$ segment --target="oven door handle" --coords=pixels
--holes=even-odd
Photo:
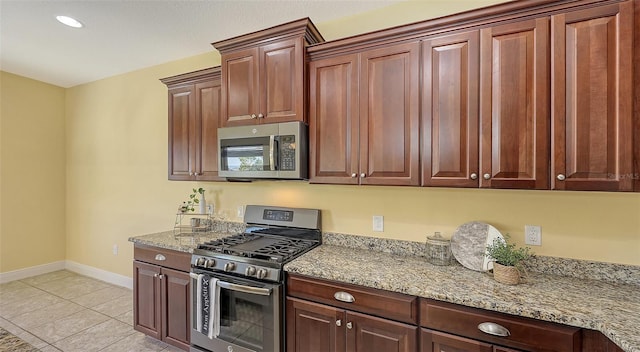
[[[272,290],[267,288],[259,288],[250,286],[240,285],[222,281],[218,281],[217,285],[222,288],[234,291],[265,296],[271,295]]]

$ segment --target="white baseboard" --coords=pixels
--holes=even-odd
[[[73,261],[67,260],[66,262],[65,269],[83,275],[90,277],[113,284],[131,289],[133,289],[133,279],[129,277],[118,274],[101,269],[86,265],[78,263]]]
[[[52,272],[65,269],[65,261],[57,261],[50,263],[16,270],[2,273],[0,273],[0,284],[22,279]]]
[[[56,271],[65,269],[76,273],[90,277],[116,285],[132,289],[133,287],[133,279],[129,277],[114,273],[105,270],[82,264],[73,261],[68,260],[64,261],[60,261],[2,273],[0,273],[0,284],[35,276],[45,274]]]

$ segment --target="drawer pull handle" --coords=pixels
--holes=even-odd
[[[355,302],[355,298],[350,294],[346,292],[342,291],[341,291],[334,293],[334,298],[339,301],[348,303],[352,303]]]
[[[156,254],[155,259],[155,260],[160,261],[165,261],[166,259],[166,257],[164,255],[160,254]]]
[[[504,327],[498,324],[490,322],[485,322],[478,325],[478,329],[483,332],[487,334],[496,336],[505,337],[510,336],[510,331]]]

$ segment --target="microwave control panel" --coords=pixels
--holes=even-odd
[[[295,159],[296,155],[296,143],[294,135],[288,135],[284,136],[279,136],[279,162],[280,170],[285,171],[296,171],[296,163]]]

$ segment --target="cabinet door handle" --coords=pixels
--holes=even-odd
[[[361,173],[360,176],[361,178],[365,178],[366,176],[366,174],[365,173]]]
[[[252,114],[251,117],[252,119],[256,119],[257,118],[256,114]]]
[[[158,278],[162,280],[164,277],[163,273],[162,275],[161,273],[158,277],[160,277]]]
[[[342,291],[339,291],[334,294],[334,298],[339,301],[348,303],[352,303],[356,301],[355,300],[354,296],[346,292]]]
[[[336,326],[340,327],[342,324],[341,320],[336,320]]]
[[[259,113],[257,117],[260,118],[264,118],[264,115],[261,113]]]
[[[556,178],[558,179],[556,180],[563,181],[566,179],[566,176],[563,174],[558,174]]]
[[[470,177],[472,180],[476,180],[478,177],[477,173],[471,173]]]
[[[348,322],[346,326],[347,326],[347,329],[352,329],[353,327],[353,326],[352,322]]]
[[[510,331],[506,328],[496,323],[490,322],[485,322],[478,325],[478,329],[483,332],[490,335],[504,337],[510,336]]]
[[[357,174],[356,173],[352,173],[351,176],[351,178],[353,178],[357,177]]]
[[[155,259],[155,260],[160,261],[165,261],[166,259],[166,257],[162,254],[156,254]]]
[[[483,176],[483,177],[485,180],[489,180],[491,177],[492,176],[488,173],[485,173]]]
[[[160,274],[155,273],[154,276],[155,277],[157,278],[159,275]]]

